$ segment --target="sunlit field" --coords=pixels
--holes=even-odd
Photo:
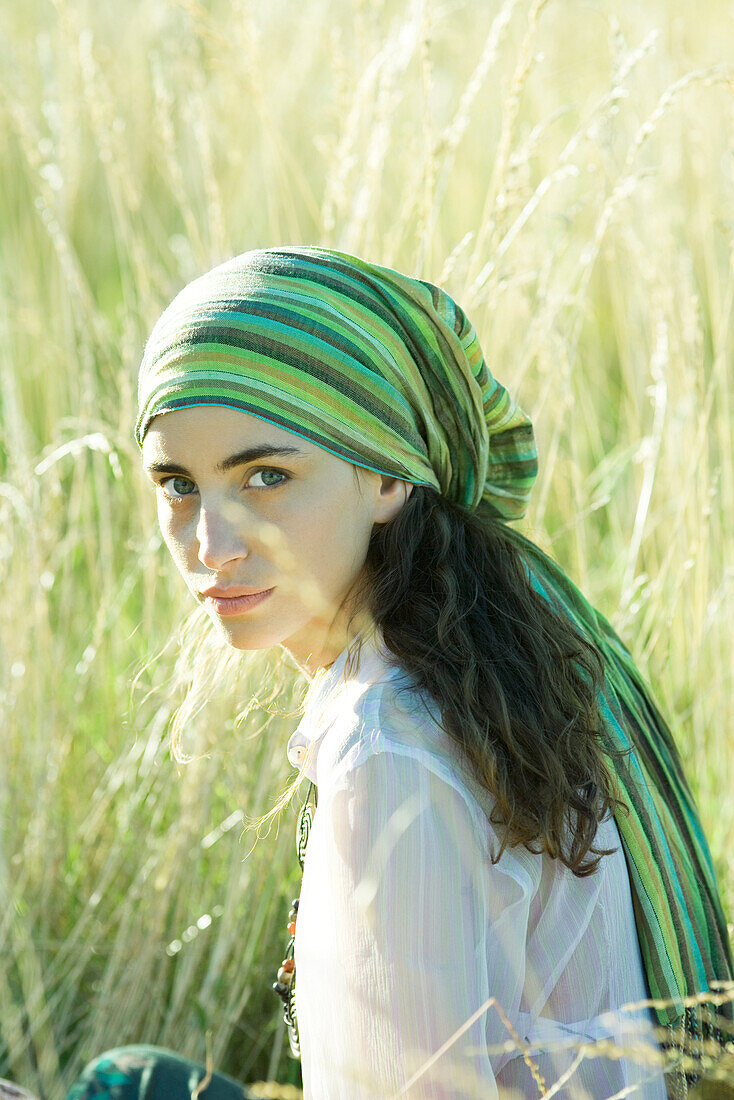
[[[541,471],[523,531],[549,551],[618,629],[654,688],[679,744],[711,844],[729,920],[734,919],[734,14],[726,0],[687,5],[657,0],[310,0],[116,0],[5,0],[0,11],[0,747],[0,1074],[57,1100],[88,1058],[122,1042],[156,1042],[203,1062],[208,1045],[216,1067],[244,1081],[300,1085],[300,1068],[288,1055],[281,1003],[270,988],[285,946],[288,903],[300,890],[294,836],[298,797],[267,830],[247,827],[272,806],[294,775],[284,755],[304,683],[236,721],[253,696],[270,690],[269,665],[216,677],[210,703],[186,723],[187,749],[200,758],[182,767],[171,760],[169,730],[188,672],[178,659],[177,627],[190,610],[188,594],[165,557],[133,433],[137,365],[148,330],[176,290],[215,263],[254,246],[311,242],[350,251],[445,285],[471,316],[491,369],[534,418]]]

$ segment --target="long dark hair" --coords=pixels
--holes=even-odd
[[[453,504],[428,487],[415,486],[398,516],[372,531],[366,565],[354,595],[356,604],[369,612],[398,663],[439,706],[443,726],[479,783],[495,798],[491,818],[501,842],[495,860],[506,846],[522,845],[563,861],[579,878],[592,873],[607,850],[594,847],[597,826],[618,801],[604,741],[604,732],[597,700],[604,668],[596,647],[533,586],[522,551],[523,537],[486,513],[472,513]]]

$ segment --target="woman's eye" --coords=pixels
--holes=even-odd
[[[194,483],[188,479],[180,476],[174,476],[165,479],[160,482],[160,487],[166,497],[172,500],[178,500],[193,493],[195,489]]]
[[[247,485],[256,489],[263,488],[270,488],[281,484],[288,479],[288,475],[278,470],[268,468],[254,472],[247,481]],[[253,479],[261,478],[261,484],[253,484]]]

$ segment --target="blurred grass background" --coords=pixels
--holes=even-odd
[[[270,984],[285,946],[288,902],[298,891],[294,808],[261,840],[241,824],[267,811],[291,776],[284,745],[297,719],[255,712],[236,729],[234,715],[261,686],[234,674],[197,720],[210,756],[178,770],[168,756],[166,732],[177,701],[175,630],[189,603],[163,552],[133,437],[136,368],[145,338],[162,307],[186,281],[238,251],[279,243],[317,243],[352,251],[446,285],[474,320],[493,371],[535,419],[542,470],[524,530],[553,554],[618,628],[654,687],[678,740],[711,843],[730,920],[734,911],[734,695],[731,624],[734,620],[734,323],[734,12],[726,0],[695,6],[652,0],[310,0],[126,0],[98,5],[88,0],[2,0],[0,7],[0,716],[0,1073],[55,1099],[87,1059],[113,1044],[148,1040],[203,1060],[208,1029],[216,1066],[243,1080],[300,1081]]]

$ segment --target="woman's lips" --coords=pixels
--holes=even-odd
[[[261,603],[275,590],[271,588],[256,593],[231,596],[231,597],[218,595],[204,594],[204,603],[222,617],[240,615]]]

